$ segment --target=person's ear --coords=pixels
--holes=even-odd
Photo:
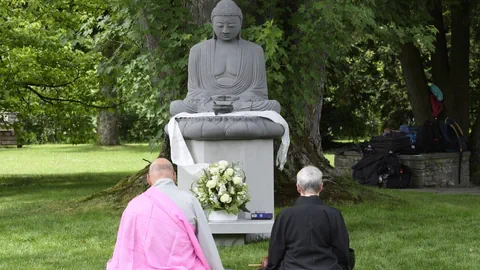
[[[319,193],[321,193],[323,190],[323,183],[321,184],[320,185]]]
[[[152,185],[151,181],[150,176],[151,175],[147,174],[147,182],[149,185],[150,187]]]
[[[302,191],[299,185],[298,186],[298,182],[296,185],[297,191],[299,194],[302,194]]]

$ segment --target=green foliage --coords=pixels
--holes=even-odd
[[[35,1],[0,1],[0,16],[2,21],[0,28],[0,73],[7,76],[0,76],[0,84],[2,88],[0,95],[0,111],[7,111],[19,112],[19,118],[25,120],[18,123],[35,122],[38,117],[60,122],[51,123],[47,129],[56,126],[61,126],[61,133],[73,140],[78,139],[78,129],[92,130],[92,121],[83,121],[94,112],[84,105],[102,105],[101,100],[98,95],[98,85],[95,69],[100,58],[99,54],[91,50],[92,39],[88,36],[81,35],[78,30],[83,21],[95,15],[97,5],[90,3],[59,1],[61,0],[45,1],[33,0]],[[86,141],[91,135],[81,136],[80,141]],[[35,133],[39,130],[30,130],[30,134]],[[43,140],[38,137],[31,140]],[[22,130],[21,126],[17,129]]]
[[[324,94],[325,84],[334,88],[338,81],[332,81],[331,75],[335,74],[334,64],[343,61],[345,56],[358,40],[366,39],[365,32],[375,26],[373,12],[367,6],[347,1],[322,1],[316,2],[309,6],[302,5],[292,19],[292,27],[296,30],[293,35],[289,37],[289,49],[291,57],[291,66],[295,67],[289,77],[290,94],[287,98],[292,101],[287,103],[295,118],[293,122],[297,123],[298,130],[302,129],[305,116],[304,106],[319,102],[319,97]]]
[[[427,0],[386,1],[374,0],[374,7],[375,15],[378,27],[374,28],[375,36],[386,45],[391,45],[396,51],[402,43],[412,42],[424,52],[431,52],[434,48],[435,35],[438,30],[432,25],[430,16],[427,9],[428,5],[433,1]]]
[[[385,47],[380,46],[378,42],[371,41],[355,44],[343,62],[338,62],[332,67],[330,81],[337,83],[327,87],[321,127],[323,135],[329,139],[338,138],[362,138],[381,133],[385,126],[397,129],[403,124],[410,124],[413,118],[405,87],[402,81],[402,75],[399,62],[394,52]],[[329,123],[338,123],[330,126]]]
[[[207,23],[210,11],[193,9],[200,2],[184,0],[162,1],[142,0],[138,1],[116,0],[110,2],[77,0],[69,2],[60,0],[46,1],[1,1],[0,14],[3,18],[0,27],[0,74],[8,74],[0,77],[0,111],[19,111],[21,120],[17,125],[27,142],[88,142],[95,138],[95,117],[99,110],[90,106],[116,106],[121,118],[120,131],[122,141],[159,141],[169,117],[169,105],[172,100],[185,98],[187,91],[188,50],[195,44],[212,36],[211,24]],[[305,126],[306,108],[320,102],[324,96],[322,133],[335,137],[361,137],[377,132],[385,124],[396,127],[411,120],[411,112],[397,56],[400,44],[413,41],[428,60],[433,48],[436,31],[427,10],[431,1],[377,1],[329,0],[304,3],[260,0],[256,1],[238,0],[245,16],[242,37],[261,45],[264,49],[270,98],[278,100],[282,104],[283,112],[294,132],[301,134]],[[476,111],[477,64],[472,56],[472,112]],[[110,94],[99,90],[106,84],[112,86]],[[472,38],[472,55],[478,51],[477,42]],[[477,30],[472,36],[478,40]],[[473,20],[472,25],[478,25],[478,20]]]
[[[114,54],[99,66],[99,73],[108,76],[114,72],[116,76],[115,91],[121,96],[122,104],[120,109],[123,119],[138,119],[138,122],[123,123],[124,140],[143,140],[151,138],[158,134],[155,141],[163,134],[163,127],[169,117],[169,105],[171,100],[183,98],[186,94],[188,55],[190,47],[206,38],[210,34],[209,25],[196,25],[191,22],[191,14],[181,1],[164,2],[146,1],[136,1],[134,6],[130,1],[113,1],[110,7],[112,12],[101,17],[99,25],[93,24],[88,25],[84,29],[100,27],[101,31],[95,38],[96,50],[101,50],[104,46],[113,40],[119,45]]]
[[[267,81],[270,95],[276,97],[282,97],[288,89],[283,89],[286,82],[288,72],[294,72],[289,62],[288,54],[283,41],[283,31],[275,24],[273,20],[270,20],[259,26],[252,26],[242,31],[243,37],[263,47],[267,70]]]

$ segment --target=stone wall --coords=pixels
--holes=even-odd
[[[335,154],[334,161],[335,169],[343,176],[352,176],[353,171],[351,167],[356,164],[356,163],[362,159],[362,154],[354,151],[347,151],[342,154]]]
[[[470,186],[470,170],[469,166],[470,152],[466,152],[462,154],[461,174],[459,179],[458,174],[460,153],[432,153],[416,155],[399,155],[401,162],[411,168],[412,172],[412,185],[415,187],[441,187],[462,186],[460,187]],[[351,151],[347,151],[342,154],[335,155],[335,167],[341,175],[352,176],[352,171],[351,167],[363,158],[361,153]]]

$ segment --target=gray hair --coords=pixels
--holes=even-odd
[[[321,171],[316,167],[312,166],[307,166],[303,168],[297,173],[297,183],[303,192],[312,192],[317,193],[320,191],[320,187],[323,183],[322,179],[323,175]]]

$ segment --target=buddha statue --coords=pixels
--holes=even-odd
[[[217,101],[228,102],[233,106],[233,111],[263,111],[272,110],[279,113],[281,108],[279,103],[274,100],[268,100],[268,94],[264,54],[262,49],[259,45],[241,39],[241,29],[243,17],[241,10],[232,0],[221,0],[212,11],[211,16],[214,38],[204,41],[193,46],[190,51],[188,66],[188,93],[184,100],[173,101],[170,105],[170,112],[172,116],[182,112],[192,113],[211,112]]]

